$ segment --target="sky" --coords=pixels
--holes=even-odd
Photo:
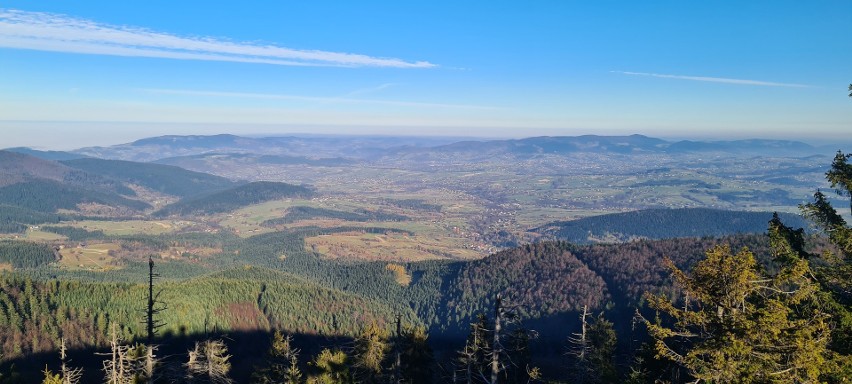
[[[852,100],[847,89],[852,80],[852,1],[572,1],[568,0],[482,1],[254,1],[250,2],[172,1],[1,1],[0,12],[0,147],[27,146],[43,149],[65,149],[121,143],[163,134],[202,134],[283,135],[292,133],[499,137],[642,134],[662,138],[721,139],[754,138],[795,139],[818,143],[852,140]]]

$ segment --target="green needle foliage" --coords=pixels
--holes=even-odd
[[[774,259],[781,267],[776,275],[768,275],[760,270],[753,254],[747,248],[733,254],[729,246],[718,246],[708,251],[705,259],[701,261],[688,274],[669,264],[676,284],[685,297],[677,303],[664,296],[649,295],[649,305],[672,321],[646,321],[650,334],[655,339],[657,356],[677,363],[691,376],[700,381],[719,383],[787,383],[816,382],[825,365],[829,335],[828,314],[823,311],[818,300],[818,287],[800,247],[802,232],[785,227],[776,216],[770,224],[770,237]]]
[[[316,373],[308,378],[307,383],[312,384],[345,384],[354,383],[349,367],[349,358],[344,352],[337,350],[323,349],[311,364]]]
[[[587,337],[588,335],[590,349],[588,355],[589,368],[591,368],[590,383],[614,383],[619,381],[616,366],[614,361],[617,342],[617,337],[613,327],[613,323],[604,318],[602,312],[589,326]]]
[[[823,298],[832,316],[831,322],[834,329],[829,347],[831,351],[830,370],[823,379],[830,382],[842,382],[852,376],[852,230],[839,212],[835,210],[824,193],[817,191],[812,202],[800,206],[803,214],[828,236],[831,243],[837,247],[837,252],[825,251],[821,256],[822,265],[814,270],[823,292]],[[850,209],[852,210],[852,154],[844,154],[838,151],[826,176],[826,178],[839,196],[850,198]]]
[[[44,378],[41,384],[64,384],[63,382],[60,374],[55,374],[46,367],[45,368],[43,372]]]
[[[355,340],[354,353],[354,364],[356,375],[360,382],[369,383],[377,383],[382,381],[384,369],[389,350],[388,337],[387,331],[381,328],[375,323],[370,323]]]
[[[404,383],[425,384],[432,383],[434,359],[431,348],[428,342],[428,334],[425,328],[421,327],[411,327],[403,330],[398,348],[401,350],[401,372]]]
[[[267,361],[267,367],[258,371],[254,376],[253,382],[263,384],[297,384],[302,382],[302,373],[298,366],[298,355],[300,351],[292,346],[292,336],[285,336],[277,330],[274,332],[272,344],[268,353]]]

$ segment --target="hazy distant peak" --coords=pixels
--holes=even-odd
[[[669,152],[694,152],[707,151],[730,152],[752,152],[761,154],[774,151],[785,151],[804,152],[811,154],[818,152],[819,149],[805,143],[799,141],[783,140],[761,139],[745,139],[741,140],[717,141],[700,141],[684,140],[672,143],[668,147]]]
[[[142,139],[134,141],[129,145],[136,146],[159,145],[185,145],[195,147],[214,147],[219,146],[234,145],[243,140],[253,140],[230,134],[218,134],[216,135],[168,135]]]
[[[68,152],[60,151],[46,151],[38,150],[27,147],[15,147],[11,148],[7,148],[2,151],[12,152],[37,157],[42,159],[59,161],[83,158],[85,156]]]

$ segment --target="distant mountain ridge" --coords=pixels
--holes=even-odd
[[[258,164],[283,165],[337,166],[351,164],[351,161],[341,157],[327,158],[318,158],[316,159],[303,156],[271,155],[258,155],[247,153],[227,153],[212,152],[202,154],[172,157],[157,160],[152,163],[165,164],[188,169],[204,166],[206,162],[211,161],[221,162],[226,160],[241,164],[245,163]]]
[[[491,154],[506,154],[524,157],[538,155],[561,155],[573,153],[603,153],[626,154],[658,153],[666,154],[703,153],[720,153],[740,155],[788,155],[803,156],[824,153],[821,149],[799,141],[754,139],[727,141],[680,141],[672,142],[661,139],[636,134],[627,136],[602,136],[594,135],[572,136],[547,136],[510,140],[502,140],[461,142],[428,149],[440,153],[468,153],[478,151]]]
[[[803,142],[783,140],[753,139],[745,139],[747,140],[724,141],[716,141],[706,142],[685,140],[676,142],[669,145],[667,149],[671,152],[708,151],[718,151],[722,152],[731,150],[746,151],[754,149],[765,150],[774,150],[779,151],[808,153],[820,151],[819,149]]]
[[[132,146],[145,146],[149,145],[170,146],[181,145],[187,147],[214,148],[241,145],[254,140],[252,139],[229,134],[220,134],[216,135],[190,135],[186,136],[174,135],[170,135],[140,139],[128,144]]]
[[[449,154],[469,159],[490,156],[506,156],[527,157],[543,155],[564,155],[574,153],[653,154],[669,154],[712,153],[749,156],[808,156],[837,150],[814,146],[800,141],[756,139],[717,141],[695,141],[691,140],[671,141],[637,134],[624,136],[583,135],[579,136],[544,136],[519,139],[487,140],[455,140],[444,138],[345,136],[302,137],[298,136],[245,137],[228,134],[219,135],[161,136],[142,139],[130,143],[106,147],[93,147],[74,150],[75,154],[95,157],[139,161],[148,161],[213,153],[233,153],[303,157],[310,159],[343,157],[354,159],[372,159],[414,156],[426,160],[431,156],[442,158]]]
[[[577,152],[608,152],[627,153],[637,151],[658,151],[671,144],[666,141],[637,134],[628,136],[600,136],[594,135],[572,136],[558,136],[554,137],[548,136],[534,137],[514,140],[474,141],[461,142],[434,148],[432,150],[444,152],[453,152],[466,151],[472,148],[489,151],[500,150],[510,153],[521,154],[559,154]]]
[[[47,160],[61,161],[84,158],[85,156],[69,152],[61,151],[51,151],[53,150],[46,151],[38,150],[26,147],[15,147],[3,149],[3,151],[13,152],[32,156]]]
[[[72,152],[82,155],[101,158],[149,162],[169,158],[215,153],[292,156],[290,157],[306,157],[313,160],[338,157],[357,158],[374,158],[384,155],[390,148],[413,148],[448,144],[455,141],[444,138],[414,137],[335,136],[313,136],[309,137],[297,136],[247,137],[225,134],[207,136],[197,135],[184,136],[172,135],[155,137],[137,140],[131,143],[102,147],[91,147],[78,149]]]

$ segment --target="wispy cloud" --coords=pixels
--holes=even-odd
[[[227,41],[223,39],[211,38],[184,37],[135,27],[108,25],[57,14],[0,9],[0,47],[22,49],[87,54],[164,58],[186,60],[224,61],[296,66],[390,67],[397,68],[429,68],[437,65],[424,61],[408,61],[396,58],[382,58],[358,54],[311,50],[299,50],[271,45]]]
[[[341,97],[324,97],[278,94],[253,93],[218,91],[206,91],[196,90],[174,89],[144,88],[146,89],[137,89],[143,92],[157,94],[210,97],[220,97],[254,99],[281,100],[288,100],[314,102],[320,103],[373,104],[409,107],[417,107],[438,108],[461,109],[494,110],[499,108],[487,106],[460,104],[431,103],[387,100],[365,99]]]
[[[344,95],[344,97],[348,97],[372,93],[381,91],[388,88],[399,85],[395,83],[384,83],[377,86],[368,88],[358,89],[350,92]]]
[[[744,85],[782,87],[786,87],[809,88],[810,86],[801,84],[787,83],[760,81],[756,80],[738,79],[713,77],[695,76],[691,76],[637,72],[621,71],[610,71],[613,73],[617,73],[627,75],[652,77],[673,79],[697,81]]]

